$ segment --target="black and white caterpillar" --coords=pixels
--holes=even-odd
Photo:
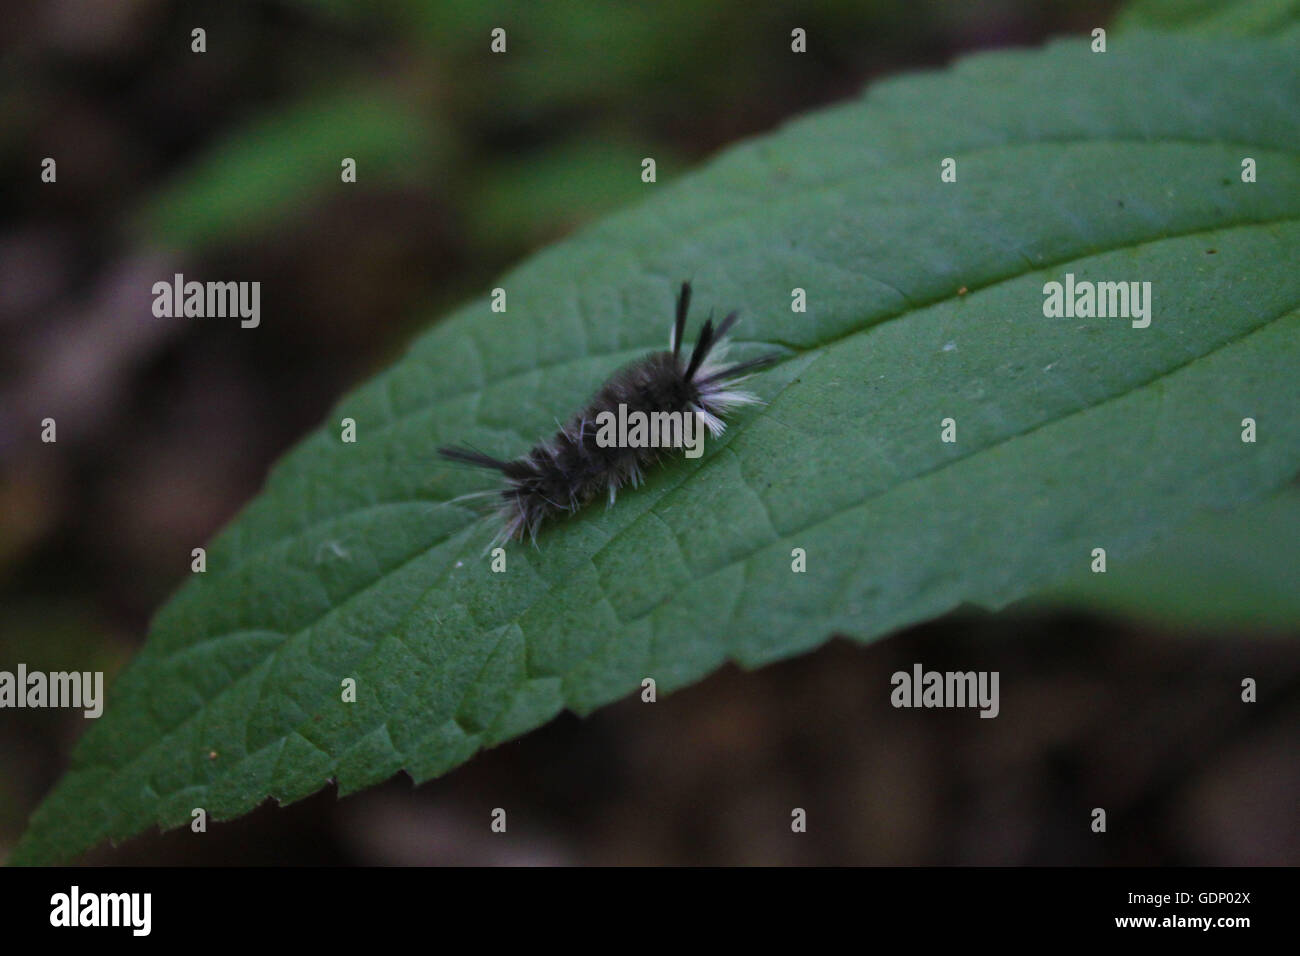
[[[611,505],[623,484],[640,485],[645,470],[658,462],[672,447],[631,446],[598,442],[595,424],[604,412],[618,414],[621,404],[627,412],[694,414],[714,438],[725,430],[724,415],[740,406],[758,403],[757,397],[735,386],[750,374],[778,359],[777,353],[728,365],[723,361],[728,343],[722,341],[737,320],[738,312],[730,312],[715,329],[712,318],[706,320],[688,360],[682,357],[682,340],[691,299],[690,283],[682,283],[668,350],[655,352],[615,373],[580,412],[576,413],[550,440],[540,443],[523,456],[512,460],[498,459],[472,449],[444,446],[438,452],[447,459],[500,471],[505,479],[500,512],[501,528],[493,544],[528,536],[535,540],[539,528],[550,519],[578,511],[593,500],[606,494]]]

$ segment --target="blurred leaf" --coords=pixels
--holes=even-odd
[[[510,254],[521,243],[530,247],[642,195],[655,188],[641,181],[641,163],[646,151],[635,146],[606,139],[578,139],[478,170],[478,180],[467,219],[473,225],[473,243],[498,255],[501,249]],[[658,168],[667,172],[680,167],[680,161],[662,148],[653,151]]]
[[[658,184],[652,199],[536,256],[502,280],[510,310],[494,315],[480,298],[429,331],[396,366],[345,398],[320,429],[278,464],[263,492],[210,547],[208,565],[159,612],[149,639],[13,856],[23,863],[63,860],[103,839],[186,822],[199,805],[217,820],[248,812],[267,796],[296,801],[335,777],[344,794],[403,770],[424,781],[570,707],[582,713],[629,693],[648,675],[665,691],[697,680],[730,658],[750,667],[811,649],[837,631],[865,641],[968,602],[996,609],[1085,568],[1096,545],[1120,561],[1209,508],[1227,508],[1278,490],[1300,469],[1300,310],[1300,119],[1293,107],[1300,89],[1293,49],[1262,41],[1132,35],[1103,57],[1075,39],[1041,51],[978,55],[943,73],[908,76],[727,152],[698,174]],[[788,359],[754,380],[769,405],[745,415],[698,460],[667,463],[639,490],[546,531],[537,548],[511,547],[507,574],[490,573],[482,548],[493,527],[447,499],[487,484],[489,477],[438,463],[435,446],[460,439],[499,454],[520,454],[621,364],[665,342],[676,284],[694,277],[699,308],[742,309],[740,355],[784,345]],[[1070,272],[1080,280],[1151,281],[1155,316],[1146,330],[1121,319],[1045,319],[1043,285]],[[1259,183],[1240,183],[1241,155],[1259,160]],[[940,159],[958,158],[958,183],[940,183]],[[339,442],[341,417],[358,421],[358,443]],[[1259,443],[1240,441],[1241,418],[1259,421]],[[792,288],[808,290],[809,312],[791,314]],[[806,549],[808,573],[791,573],[791,549]],[[959,423],[956,444],[939,441],[943,418]],[[344,679],[357,679],[357,703],[339,702]]]
[[[131,648],[122,635],[115,634],[105,621],[98,618],[89,602],[73,603],[64,598],[38,597],[6,603],[4,620],[5,628],[0,634],[0,661],[7,662],[0,667],[11,670],[16,663],[23,662],[33,671],[104,671],[108,683],[126,661]]]
[[[1153,30],[1175,30],[1204,34],[1217,34],[1243,36],[1253,35],[1276,38],[1284,37],[1292,41],[1300,40],[1300,0],[1136,0],[1123,9],[1115,20],[1116,30],[1148,29]]]
[[[1085,573],[1043,595],[1043,600],[1078,604],[1180,627],[1220,629],[1246,627],[1294,631],[1300,624],[1300,489],[1288,488],[1279,495],[1226,514],[1207,514],[1195,520],[1150,551],[1128,561],[1109,562],[1106,574]]]
[[[617,103],[626,97],[648,98],[680,79],[697,80],[700,69],[665,76],[664,65],[683,61],[682,44],[702,41],[717,13],[707,6],[685,0],[662,0],[653,4],[609,4],[595,17],[587,0],[552,0],[544,5],[527,0],[512,0],[503,6],[468,3],[459,5],[463,18],[450,27],[451,36],[471,39],[472,61],[481,66],[484,90],[478,101],[522,113],[550,110],[566,104]],[[444,8],[434,6],[422,8],[430,15],[416,30],[440,46],[449,32]],[[498,56],[489,52],[490,32],[497,27],[507,30],[508,54]]]
[[[266,114],[219,142],[151,199],[139,216],[138,227],[158,243],[192,249],[242,240],[285,222],[316,200],[337,189],[362,189],[395,182],[425,184],[434,177],[436,158],[442,139],[432,118],[414,106],[382,90],[338,93]],[[357,183],[343,184],[341,163],[346,156],[357,161]]]

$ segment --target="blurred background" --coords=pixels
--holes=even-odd
[[[593,3],[589,0],[200,2],[51,0],[0,9],[0,574],[0,669],[118,671],[142,641],[151,615],[188,572],[190,548],[212,536],[259,489],[271,461],[318,423],[341,393],[395,359],[413,335],[543,244],[643,195],[638,161],[653,154],[663,182],[737,140],[851,95],[876,76],[942,65],[965,51],[1024,45],[1110,23],[1117,4],[1037,0]],[[1290,635],[1153,627],[1110,613],[1030,608],[995,617],[966,611],[863,648],[837,639],[817,653],[747,675],[730,668],[648,709],[634,697],[583,720],[568,715],[416,790],[405,777],[339,802],[331,788],[287,809],[270,807],[205,833],[152,834],[86,857],[96,863],[933,863],[1224,864],[1300,862],[1300,656]],[[78,712],[0,710],[0,860],[63,768],[84,723]],[[929,668],[1000,669],[1003,716],[984,722],[968,711],[895,711],[887,705],[888,675],[919,660]],[[221,321],[152,321],[152,282],[172,275],[262,281],[262,326],[253,334]],[[1241,677],[1268,675],[1268,698],[1249,708],[1238,700]],[[488,813],[509,806],[510,834],[490,835]],[[793,26],[808,30],[808,54],[785,56]],[[1104,838],[1087,828],[1093,806],[1111,813]],[[341,156],[357,158],[358,183],[339,183]],[[808,810],[809,833],[790,834],[790,808]],[[489,32],[508,30],[508,56],[489,53]],[[40,443],[39,421],[57,419],[58,444]],[[57,184],[39,181],[44,157],[57,158]],[[205,29],[207,53],[191,52],[193,28]]]

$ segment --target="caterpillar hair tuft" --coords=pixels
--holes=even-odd
[[[535,541],[538,530],[549,520],[578,511],[598,497],[607,497],[611,505],[624,484],[638,485],[647,471],[678,445],[644,446],[598,441],[597,421],[608,421],[606,414],[659,413],[693,414],[713,438],[725,430],[724,416],[739,406],[758,403],[757,397],[736,387],[740,381],[779,358],[776,353],[732,364],[725,364],[726,337],[739,315],[731,311],[715,328],[711,317],[705,322],[688,357],[683,354],[682,341],[691,300],[690,282],[681,285],[668,351],[656,351],[614,373],[587,405],[549,438],[518,459],[502,460],[469,448],[445,446],[438,453],[446,459],[498,471],[504,476],[500,514],[501,526],[493,544],[528,537]]]

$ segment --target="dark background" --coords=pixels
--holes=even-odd
[[[189,555],[258,491],[270,462],[317,424],[343,391],[394,360],[412,335],[536,248],[643,196],[639,157],[656,156],[661,181],[806,110],[851,96],[873,77],[940,65],[969,50],[1024,45],[1110,23],[1116,4],[1073,2],[589,2],[414,3],[307,0],[249,4],[55,0],[0,9],[0,343],[0,668],[119,670],[143,639],[150,616],[189,570]],[[863,648],[837,639],[819,652],[745,675],[732,667],[651,707],[633,697],[583,720],[568,715],[415,791],[405,777],[339,802],[332,790],[195,834],[149,835],[87,858],[114,863],[1294,863],[1300,859],[1300,653],[1276,635],[1163,631],[1081,611],[1020,611],[995,617],[966,611]],[[84,722],[60,711],[0,711],[0,860],[59,773]],[[233,322],[151,320],[151,284],[173,274],[262,281],[262,327],[246,333]],[[919,661],[934,669],[999,669],[1003,716],[989,722],[968,711],[898,711],[888,706],[889,674]],[[339,184],[339,156],[359,154],[359,182]],[[1241,677],[1261,679],[1261,703],[1239,702]],[[505,26],[510,53],[491,57],[488,32]],[[808,30],[809,53],[789,55],[791,27]],[[508,808],[510,833],[491,835],[488,813]],[[809,833],[790,834],[790,809],[808,809]],[[58,444],[41,444],[38,422],[58,420]],[[58,183],[39,182],[43,157],[58,159]],[[1108,810],[1109,832],[1091,833],[1089,812]],[[207,29],[207,53],[190,52],[192,27]]]

